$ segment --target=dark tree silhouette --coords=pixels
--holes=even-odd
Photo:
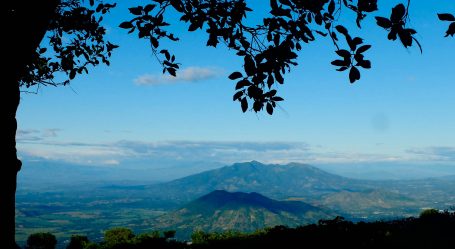
[[[3,161],[0,174],[2,185],[0,192],[0,243],[3,248],[15,248],[15,194],[17,173],[21,167],[21,163],[16,154],[16,145],[15,138],[17,126],[15,115],[20,101],[20,87],[24,87],[52,85],[65,85],[78,74],[87,73],[89,65],[96,65],[102,62],[109,65],[107,58],[116,46],[104,40],[105,30],[100,24],[100,16],[106,13],[116,5],[99,3],[95,6],[92,0],[87,7],[82,6],[81,0],[46,0],[44,1],[5,1],[2,8],[2,15],[8,23],[4,28],[4,63],[2,63],[4,68],[5,86],[2,90],[3,107],[1,114],[3,118]],[[49,44],[41,49],[40,44],[44,39]],[[67,78],[60,81],[54,80],[58,78]]]
[[[34,233],[29,236],[27,240],[27,244],[25,248],[28,249],[55,249],[57,243],[57,239],[56,238],[53,234],[49,233]]]
[[[258,112],[264,109],[272,115],[277,102],[284,100],[277,95],[276,84],[284,84],[284,74],[297,64],[298,51],[303,50],[303,45],[325,37],[333,42],[336,55],[340,57],[331,62],[340,71],[349,71],[349,81],[353,83],[361,78],[361,70],[371,69],[371,62],[364,56],[370,47],[359,37],[355,37],[338,21],[341,14],[348,10],[354,13],[356,23],[359,28],[368,15],[377,10],[377,0],[270,0],[270,12],[261,22],[251,26],[245,20],[248,13],[253,11],[244,0],[151,0],[149,5],[128,8],[133,18],[120,24],[121,28],[128,29],[130,33],[136,32],[139,37],[149,41],[153,52],[163,67],[163,72],[175,76],[179,67],[174,55],[159,46],[163,39],[177,41],[178,37],[167,30],[167,13],[172,10],[179,13],[181,21],[189,24],[188,31],[205,30],[208,36],[206,46],[218,47],[221,42],[244,60],[243,69],[228,76],[236,83],[233,100],[239,102],[243,111],[251,110]],[[31,87],[66,85],[79,74],[88,73],[89,67],[103,63],[109,65],[108,58],[116,47],[105,39],[105,29],[101,24],[102,18],[115,4],[92,0],[68,0],[12,1],[3,2],[2,15],[8,23],[4,25],[4,75],[6,83],[2,91],[3,104],[2,113],[4,129],[3,141],[3,164],[0,175],[2,184],[0,192],[0,244],[6,248],[15,248],[15,201],[16,179],[21,163],[16,154],[16,113],[20,100],[20,89]],[[415,38],[416,30],[407,27],[410,0],[391,9],[390,18],[376,17],[377,24],[388,31],[388,39],[393,40],[399,39],[404,46],[420,45]],[[439,19],[450,24],[445,36],[453,36],[455,32],[455,18],[450,14],[439,14]]]

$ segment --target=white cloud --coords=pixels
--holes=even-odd
[[[53,161],[60,161],[79,164],[90,165],[99,165],[114,166],[120,164],[120,158],[128,158],[128,157],[123,150],[108,145],[98,144],[70,143],[65,144],[60,142],[52,143],[54,142],[45,142],[41,143],[31,143],[19,144],[18,151],[21,158],[43,159]]]
[[[222,74],[222,70],[217,68],[211,67],[189,67],[187,68],[178,70],[176,77],[171,76],[166,74],[166,75],[160,74],[162,75],[145,74],[137,77],[134,81],[137,85],[162,85],[179,83],[194,82],[202,81],[218,77]]]
[[[117,160],[113,159],[108,159],[101,162],[103,165],[110,165],[115,166],[113,165],[118,165],[121,163]]]

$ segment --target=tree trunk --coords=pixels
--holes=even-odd
[[[9,0],[2,3],[2,15],[5,19],[3,25],[2,36],[4,44],[2,48],[2,76],[4,80],[1,91],[2,106],[1,109],[2,125],[3,129],[1,137],[2,141],[2,163],[0,170],[0,247],[6,249],[13,248],[17,248],[15,241],[15,197],[17,181],[17,174],[21,167],[21,161],[17,158],[16,143],[16,132],[17,128],[16,113],[20,100],[20,80],[24,74],[27,65],[31,63],[34,53],[42,40],[55,13],[60,0],[32,1],[23,1]]]
[[[21,165],[21,161],[16,157],[16,145],[15,138],[17,125],[15,116],[20,97],[19,90],[19,84],[16,82],[7,81],[2,91],[3,95],[7,95],[8,100],[3,104],[4,108],[3,112],[4,121],[2,125],[4,128],[2,138],[5,147],[3,147],[4,152],[3,157],[4,164],[2,165],[1,172],[1,181],[0,198],[1,202],[0,213],[1,229],[0,233],[2,237],[0,244],[2,245],[6,245],[5,248],[15,248],[15,201],[16,181],[17,173],[20,169]]]

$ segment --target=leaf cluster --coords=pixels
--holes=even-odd
[[[20,81],[20,86],[30,87],[36,85],[66,85],[79,74],[88,73],[89,66],[96,66],[102,63],[108,65],[110,64],[108,59],[111,55],[113,50],[118,47],[105,39],[106,30],[102,25],[103,16],[111,10],[116,4],[103,3],[102,1],[98,1],[90,0],[86,7],[83,2],[76,0],[65,0],[60,3],[55,15],[51,20],[45,40],[49,42],[48,46],[40,47],[34,52],[32,63],[27,66],[27,73],[23,75]],[[58,80],[55,79],[59,75]]]
[[[219,0],[152,0],[153,4],[129,8],[134,18],[121,24],[120,27],[127,29],[131,32],[138,31],[138,36],[149,40],[154,53],[165,57],[157,57],[163,67],[163,71],[175,76],[179,65],[167,49],[157,51],[160,39],[179,40],[174,35],[163,29],[169,24],[164,21],[167,9],[171,8],[180,14],[180,21],[187,23],[189,33],[201,30],[207,34],[207,46],[217,47],[222,43],[243,60],[242,70],[231,73],[228,78],[235,82],[235,93],[232,100],[239,102],[243,112],[250,110],[257,112],[265,110],[271,115],[278,104],[283,98],[278,95],[277,87],[285,81],[285,76],[297,63],[298,54],[306,44],[314,41],[318,38],[330,37],[336,49],[335,53],[342,58],[330,62],[340,71],[349,70],[349,81],[353,83],[360,79],[360,68],[371,69],[372,62],[366,59],[364,54],[372,45],[366,45],[361,37],[351,36],[346,28],[339,21],[342,11],[347,10],[355,13],[357,26],[361,29],[361,22],[365,20],[369,14],[378,10],[377,0],[314,0],[310,1],[292,0],[269,0],[269,13],[261,22],[251,25],[245,20],[249,12],[253,11],[244,0],[223,1]],[[410,47],[415,43],[422,50],[420,44],[415,37],[416,31],[406,26],[408,20],[410,0],[408,0],[407,8],[404,4],[397,4],[392,10],[389,18],[376,17],[377,24],[388,31],[388,40],[399,39],[405,48]],[[453,16],[443,13],[439,19],[452,22],[446,35],[453,35]],[[341,47],[338,34],[343,35],[348,46],[345,50]]]

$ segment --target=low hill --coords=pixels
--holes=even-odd
[[[188,239],[190,234],[196,230],[219,232],[231,230],[235,230],[245,232],[249,232],[266,227],[272,227],[277,225],[296,226],[304,224],[314,223],[320,219],[332,218],[336,216],[333,212],[299,201],[279,201],[268,198],[258,193],[230,192],[222,190],[216,190],[193,201],[175,211],[159,217],[154,223],[156,229],[176,229],[179,238]]]

